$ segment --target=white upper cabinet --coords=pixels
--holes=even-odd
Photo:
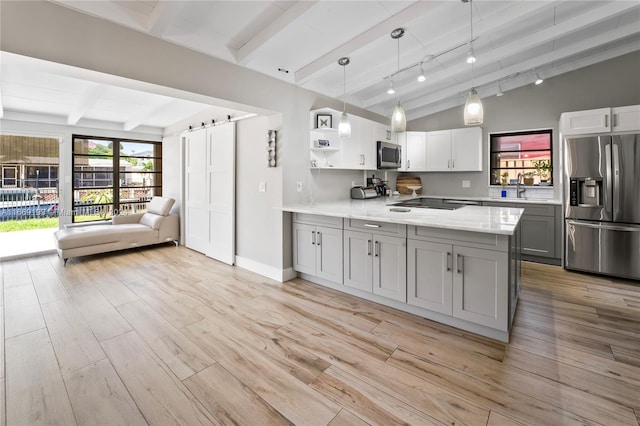
[[[634,105],[625,107],[603,108],[583,111],[569,112],[563,113],[560,120],[562,133],[566,136],[575,135],[635,131],[640,130],[640,105]]]
[[[610,108],[601,108],[592,110],[564,113],[561,115],[562,127],[562,131],[564,135],[571,135],[595,133],[605,133],[611,131],[611,122],[610,118],[611,110]]]
[[[618,107],[612,108],[612,130],[617,132],[636,131],[640,130],[640,105],[632,105],[634,106]]]
[[[482,129],[479,127],[467,127],[469,128],[453,129],[451,132],[451,141],[452,171],[482,171]]]
[[[464,128],[429,132],[426,133],[426,171],[442,172],[451,171],[461,172],[464,171],[482,171],[482,129],[479,127]]]
[[[427,132],[426,137],[426,171],[450,171],[451,167],[451,130],[444,130],[442,131],[437,131]]]
[[[377,148],[375,136],[376,131],[374,122],[363,118],[351,115],[350,117],[352,130],[350,138],[343,139],[342,144],[342,164],[341,168],[347,169],[364,170],[375,170],[377,165],[376,162],[376,148]]]
[[[405,132],[405,142],[404,151],[406,151],[405,160],[402,171],[421,172],[427,170],[427,151],[426,132]]]

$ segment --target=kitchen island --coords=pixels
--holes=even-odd
[[[384,198],[372,200],[348,200],[336,202],[286,206],[283,210],[292,213],[293,269],[306,280],[426,318],[502,341],[508,341],[520,285],[520,219],[524,210],[517,208],[466,206],[452,210],[432,208],[402,208],[386,205],[400,200]]]

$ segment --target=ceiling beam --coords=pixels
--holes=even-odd
[[[417,1],[393,16],[375,25],[370,29],[348,41],[324,55],[298,70],[294,74],[296,84],[303,85],[308,81],[310,77],[328,66],[335,65],[336,61],[341,57],[350,55],[368,45],[379,38],[388,36],[393,29],[405,25],[410,21],[421,15],[433,12],[444,5],[439,2],[421,1]]]
[[[184,8],[187,3],[186,1],[158,1],[153,9],[153,10],[146,23],[146,31],[151,35],[158,37],[162,37],[169,26],[177,16],[180,11]]]
[[[105,85],[91,83],[84,91],[67,116],[67,125],[76,125],[78,122],[91,107],[93,107],[103,94],[106,89]]]
[[[144,109],[139,109],[137,113],[129,120],[123,124],[123,130],[130,131],[141,125],[146,120],[159,112],[167,107],[171,104],[177,101],[176,99],[168,99],[159,104],[155,104],[148,108]]]
[[[555,40],[615,16],[620,15],[630,10],[638,7],[637,3],[629,2],[614,2],[586,12],[550,27],[497,48],[478,56],[476,66],[498,62],[504,58],[508,58],[551,41]],[[431,85],[436,85],[442,81],[457,77],[468,72],[468,68],[462,62],[455,72],[449,68],[443,69],[435,73],[428,74],[428,79]],[[417,93],[414,76],[405,78],[395,86],[397,93],[401,96]],[[363,108],[369,108],[381,103],[386,103],[389,99],[388,95],[382,93],[363,101]]]
[[[519,73],[527,72],[555,61],[559,61],[585,51],[594,49],[627,37],[637,34],[637,26],[635,22],[632,23],[582,40],[573,44],[510,66],[497,71],[480,76],[474,80],[476,88],[489,84],[493,84],[497,81]],[[458,96],[470,89],[470,82],[466,81],[429,94],[428,95],[431,104],[446,100],[452,97]],[[419,110],[424,107],[424,94],[419,94],[410,100],[402,101],[405,111],[411,111],[412,116],[414,110]]]
[[[55,3],[69,8],[101,19],[105,19],[109,21],[141,31],[146,31],[146,25],[148,20],[147,16],[119,5],[116,1],[87,1],[65,0],[48,0]]]
[[[241,47],[237,52],[236,59],[239,64],[245,65],[254,57],[261,47],[267,43],[294,21],[316,5],[319,1],[297,1],[266,27],[259,32]]]

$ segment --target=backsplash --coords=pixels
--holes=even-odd
[[[554,199],[555,192],[553,187],[545,187],[525,186],[520,187],[527,189],[522,195],[527,198],[544,199]],[[502,187],[489,187],[488,196],[493,197],[500,197],[501,195]],[[507,194],[507,198],[516,198],[516,187],[510,187],[506,188]]]

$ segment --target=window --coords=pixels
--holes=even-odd
[[[145,211],[148,201],[155,195],[162,195],[162,148],[160,142],[140,141],[112,138],[104,138],[73,135],[73,222],[95,221],[108,219],[115,214]]]
[[[532,178],[534,185],[542,186],[551,184],[552,174],[552,129],[490,134],[490,185],[516,185],[519,173],[523,178]]]

